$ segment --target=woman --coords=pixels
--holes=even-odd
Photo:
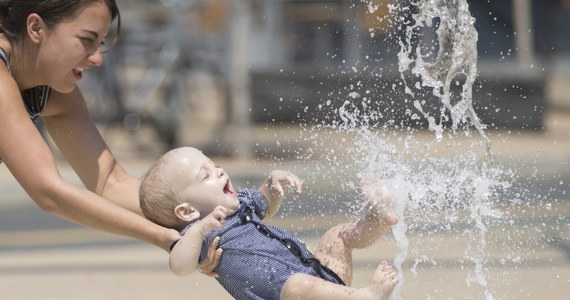
[[[0,0],[0,158],[27,193],[43,210],[73,222],[109,232],[128,236],[154,244],[166,250],[180,237],[177,231],[158,226],[142,217],[138,199],[139,179],[128,175],[115,159],[89,116],[83,96],[77,85],[86,69],[102,65],[102,50],[111,24],[114,20],[120,28],[120,16],[115,0]],[[39,116],[60,151],[76,172],[86,188],[80,187],[65,182],[60,175],[50,149],[32,122]],[[221,250],[211,247],[210,261],[200,267],[209,274],[221,256]]]

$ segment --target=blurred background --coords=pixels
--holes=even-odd
[[[390,5],[409,5],[404,1],[375,0],[367,1],[201,1],[197,0],[129,1],[118,1],[122,9],[123,21],[119,43],[105,58],[107,62],[82,82],[83,91],[88,94],[93,117],[102,127],[124,129],[130,132],[145,130],[154,132],[153,140],[160,152],[175,145],[192,144],[216,154],[245,157],[260,155],[252,146],[252,127],[294,126],[301,124],[331,124],[337,117],[335,111],[344,101],[341,90],[362,81],[373,88],[372,102],[377,105],[375,109],[385,111],[389,105],[391,111],[384,119],[406,122],[402,113],[406,108],[398,65],[399,42],[404,34],[406,12],[390,12]],[[478,49],[479,77],[474,89],[474,100],[478,116],[492,129],[545,130],[545,113],[570,109],[570,99],[565,89],[569,66],[569,3],[564,0],[532,1],[469,1],[469,7],[479,34]],[[417,38],[435,46],[436,35],[427,33]],[[147,146],[138,142],[139,150],[146,151]],[[322,106],[328,100],[327,109]]]
[[[427,145],[435,138],[424,118],[410,118],[409,111],[415,111],[399,68],[399,54],[408,26],[413,23],[413,1],[399,0],[117,0],[123,16],[118,44],[104,56],[104,65],[87,73],[80,85],[88,101],[89,110],[114,154],[130,173],[140,176],[160,154],[176,146],[189,145],[202,149],[230,173],[235,186],[255,186],[274,168],[292,170],[305,180],[304,199],[282,207],[274,223],[296,233],[311,246],[330,224],[350,218],[358,203],[356,191],[361,163],[357,133],[337,130],[343,120],[339,110],[354,91],[367,96],[368,106],[359,109],[383,116],[374,120],[373,129],[389,129],[376,137],[396,143],[412,136],[418,144]],[[428,252],[410,253],[403,272],[406,282],[401,293],[404,299],[492,299],[553,299],[567,299],[570,288],[570,43],[570,0],[492,0],[488,1],[467,1],[478,32],[477,53],[478,76],[473,88],[473,105],[489,136],[496,161],[505,167],[515,187],[511,195],[523,204],[500,203],[506,221],[498,226],[489,226],[485,266],[488,284],[470,282],[469,263],[459,245],[470,245],[474,237],[453,231],[436,230],[444,216],[430,215],[408,233],[410,242]],[[5,168],[0,168],[0,189],[3,193],[0,214],[0,299],[155,299],[168,296],[195,299],[231,299],[213,280],[198,274],[179,279],[169,273],[166,254],[150,245],[71,224],[41,212],[25,194]],[[383,259],[390,261],[401,251],[391,236],[369,250],[355,253],[355,286],[364,286],[375,265]],[[426,53],[438,53],[436,32],[427,30],[412,38]],[[81,184],[64,160],[58,157],[63,177]],[[461,133],[453,147],[461,149],[475,136]],[[438,112],[440,104],[427,102],[425,111]],[[434,98],[431,89],[418,97]]]

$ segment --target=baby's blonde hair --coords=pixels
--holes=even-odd
[[[167,166],[171,163],[174,158],[173,154],[169,152],[162,156],[149,170],[142,180],[139,192],[140,206],[142,211],[146,218],[153,222],[162,226],[179,230],[186,226],[174,215],[174,208],[182,202],[178,193],[172,189],[166,173],[168,169]]]

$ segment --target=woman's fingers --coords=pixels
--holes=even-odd
[[[215,237],[208,249],[207,255],[203,262],[199,266],[199,271],[204,274],[211,277],[216,277],[219,275],[214,271],[219,262],[220,262],[223,251],[221,248],[218,248],[220,237]]]

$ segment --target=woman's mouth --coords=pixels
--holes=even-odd
[[[78,80],[82,79],[82,74],[85,69],[86,68],[79,67],[81,68],[75,68],[73,69],[73,73],[76,79]]]

